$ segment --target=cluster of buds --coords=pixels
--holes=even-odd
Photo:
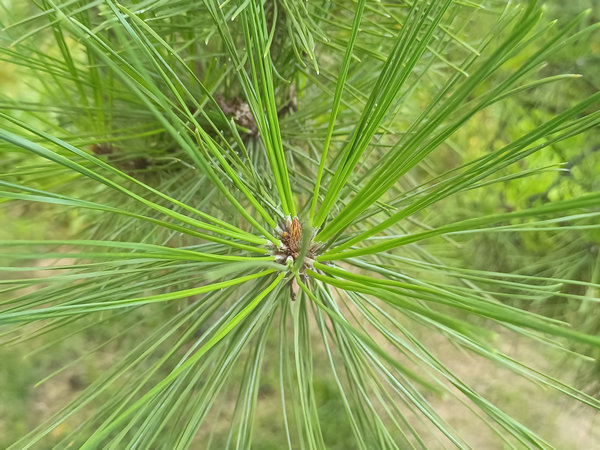
[[[297,217],[292,218],[288,216],[284,221],[279,221],[276,230],[280,240],[280,246],[271,245],[270,254],[274,256],[276,262],[291,268],[304,253],[301,265],[298,270],[298,274],[304,283],[308,280],[306,273],[306,269],[313,269],[313,264],[316,257],[322,248],[322,244],[313,242],[313,236],[308,239],[302,232],[302,227]],[[290,279],[291,295],[293,301],[296,297],[299,287],[294,276]],[[303,246],[305,246],[303,253]]]

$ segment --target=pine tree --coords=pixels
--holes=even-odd
[[[590,373],[600,348],[597,306],[600,275],[598,185],[555,190],[561,180],[560,149],[575,148],[568,155],[584,154],[600,120],[600,92],[590,92],[581,76],[554,70],[547,62],[597,35],[586,11],[571,21],[550,22],[537,2],[426,0],[387,2],[346,1],[166,0],[41,0],[4,4],[0,52],[26,87],[16,96],[3,95],[0,111],[1,220],[25,220],[29,231],[0,241],[0,345],[33,349],[31,358],[42,358],[73,342],[85,343],[76,354],[47,369],[43,384],[75,368],[92,364],[77,395],[56,406],[43,421],[32,418],[11,448],[269,448],[430,448],[475,445],[462,435],[472,427],[504,446],[543,449],[554,444],[471,383],[446,357],[450,349],[461,351],[453,360],[467,367],[476,360],[503,371],[497,381],[507,387],[517,376],[599,410],[600,401],[577,380],[561,381],[528,358],[520,359],[507,343],[522,342],[543,358],[549,352]],[[468,427],[438,407],[440,397],[468,416]],[[561,103],[543,100],[561,90],[578,93]],[[535,399],[522,399],[522,408],[536,408]],[[116,357],[101,362],[108,348]]]

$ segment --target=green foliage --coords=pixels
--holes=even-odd
[[[396,448],[470,445],[467,428],[484,427],[496,442],[509,447],[551,447],[543,431],[521,422],[509,403],[496,400],[461,376],[444,355],[450,343],[467,362],[471,357],[571,399],[597,411],[600,401],[582,380],[563,380],[532,360],[512,354],[505,342],[526,342],[537,354],[564,357],[583,374],[594,374],[600,352],[598,297],[600,286],[599,158],[600,95],[597,76],[573,74],[572,56],[588,58],[588,48],[598,44],[598,27],[587,10],[559,23],[549,21],[536,1],[523,6],[504,1],[414,0],[410,2],[290,1],[42,0],[1,3],[0,57],[22,90],[17,96],[0,96],[0,219],[8,225],[0,233],[0,343],[3,352],[31,346],[44,363],[40,370],[23,363],[24,380],[13,391],[48,384],[80,367],[71,394],[42,418],[29,420],[9,447],[156,448]],[[471,417],[466,427],[436,405],[439,398],[448,399]],[[21,362],[7,355],[1,377],[17,378]],[[7,421],[24,414],[22,402]]]

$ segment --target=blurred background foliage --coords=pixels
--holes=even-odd
[[[0,348],[0,448],[7,446],[74,397],[137,342],[161,324],[164,318],[138,310],[133,314],[111,317],[100,327],[87,327],[84,320],[76,325],[85,331],[68,336],[50,333]],[[552,57],[540,76],[566,72],[582,76],[543,85],[485,109],[463,127],[452,139],[407,175],[415,180],[428,180],[431,174],[438,174],[501,147],[590,94],[600,90],[600,33],[595,33]],[[559,199],[566,199],[600,189],[600,133],[596,130],[553,145],[495,175],[507,180],[441,202],[422,220],[433,226],[470,216],[471,210],[485,214],[501,211],[508,212]],[[542,232],[501,232],[452,236],[452,245],[444,247],[446,261],[455,261],[458,267],[519,274],[535,273],[552,278],[600,282],[600,235],[598,230],[580,229],[561,234],[561,238]],[[424,329],[416,335],[430,345],[445,349],[445,362],[470,383],[525,424],[533,427],[560,448],[592,448],[600,442],[600,416],[553,392],[545,391],[499,368],[471,356]],[[102,214],[97,215],[98,223],[90,223],[90,213],[80,216],[75,208],[59,215],[45,205],[14,202],[0,208],[0,240],[76,237],[102,224]],[[335,393],[335,381],[328,375],[326,354],[315,353],[315,389],[324,436],[337,449],[353,448],[353,436],[340,412],[344,407]],[[549,373],[585,385],[590,392],[597,392],[600,372],[580,371],[577,360],[544,348],[542,354],[532,341],[523,342],[511,334],[502,345]],[[286,438],[277,420],[280,410],[276,376],[269,369],[270,359],[267,353],[255,433],[262,449],[277,449]],[[534,310],[551,308],[554,318],[576,317],[573,308],[586,311],[584,329],[588,333],[600,333],[600,313],[597,302],[569,302],[568,297],[523,299],[506,291],[506,301]],[[33,104],[49,101],[40,97],[43,80],[31,77],[26,69],[3,63],[0,57],[0,105],[10,99]],[[197,437],[197,447],[223,448],[226,442],[231,411],[236,396],[234,391],[222,399],[206,433]],[[546,18],[565,23],[586,8],[593,9],[581,26],[600,21],[600,6],[593,0],[547,0]],[[494,448],[486,433],[476,428],[470,430],[471,412],[457,409],[444,399],[431,400],[448,421],[466,434],[476,448]],[[27,17],[32,11],[27,2],[0,0],[0,18],[10,11],[11,17]],[[34,45],[50,57],[61,54],[51,35],[39,34]],[[14,171],[23,155],[0,152],[0,178],[9,170]],[[68,120],[69,114],[82,115],[82,110],[64,111],[57,107],[54,116],[58,121]],[[138,147],[130,142],[131,161],[140,155],[147,155],[141,139]],[[70,174],[53,172],[38,181],[51,184]],[[302,137],[303,129],[291,126],[285,131],[291,139]],[[598,297],[598,293],[570,286],[570,293]],[[56,440],[72,431],[61,426],[51,433]],[[490,24],[470,23],[474,36]],[[122,332],[133,322],[139,323],[135,334]],[[160,146],[169,144],[157,142],[156,155],[164,154]],[[95,358],[86,358],[87,353],[98,348]],[[420,93],[416,94],[410,106],[417,106]],[[164,308],[166,317],[174,312],[168,307]],[[132,167],[143,175],[144,167]],[[27,120],[35,120],[35,115],[27,114]],[[86,418],[78,417],[71,426]],[[46,169],[40,160],[40,173]],[[109,388],[118,392],[119,384]],[[432,436],[432,449],[437,446]]]

